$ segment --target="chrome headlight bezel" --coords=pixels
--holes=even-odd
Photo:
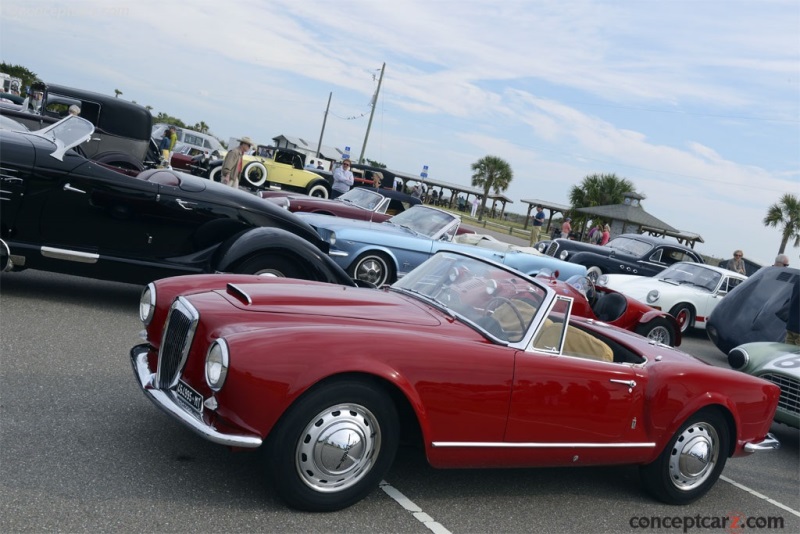
[[[145,288],[140,295],[139,308],[139,317],[144,326],[148,326],[152,320],[155,311],[156,297],[156,291],[155,286],[151,281]]]
[[[659,291],[654,289],[649,292],[648,293],[646,297],[646,301],[648,304],[652,304],[658,301],[660,297],[660,295]]]
[[[565,250],[564,250],[558,256],[560,260],[565,261],[566,261],[569,256],[569,251]]]
[[[208,349],[206,356],[204,369],[205,379],[209,388],[216,392],[222,389],[226,380],[230,361],[230,353],[226,342],[223,338],[218,338],[212,342]]]

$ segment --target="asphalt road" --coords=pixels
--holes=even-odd
[[[285,507],[265,480],[252,453],[235,453],[205,441],[177,425],[145,398],[134,381],[127,351],[140,341],[137,308],[140,287],[36,272],[0,274],[0,532],[365,532],[439,533],[522,532],[684,532],[681,528],[649,528],[652,518],[686,517],[693,521],[727,520],[728,529],[687,529],[691,532],[732,532],[757,529],[731,529],[732,522],[755,518],[783,520],[782,532],[800,532],[800,475],[797,429],[772,425],[783,446],[779,451],[730,460],[721,479],[707,496],[686,508],[662,505],[641,492],[636,467],[524,469],[518,470],[436,470],[429,467],[420,451],[403,448],[385,481],[390,485],[345,511],[329,514],[298,513]],[[725,365],[724,356],[700,333],[689,335],[682,348],[715,365]]]

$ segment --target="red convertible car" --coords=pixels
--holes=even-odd
[[[657,342],[672,346],[679,346],[681,342],[681,334],[680,327],[675,318],[667,313],[653,308],[637,300],[602,286],[596,287],[589,276],[573,276],[564,282],[548,274],[539,274],[536,278],[552,287],[557,293],[570,296],[573,300],[572,314],[577,316],[607,323],[617,327],[632,331]]]
[[[259,196],[283,208],[293,212],[319,213],[352,219],[377,222],[383,222],[421,202],[418,198],[389,189],[379,189],[372,187],[355,187],[335,200],[312,197],[297,193],[288,193],[284,191],[260,191]]]
[[[389,470],[401,439],[418,439],[431,466],[457,468],[633,464],[641,466],[642,485],[657,498],[670,503],[688,503],[704,495],[715,483],[729,458],[780,446],[768,432],[781,391],[775,384],[739,372],[707,365],[680,351],[603,323],[572,317],[573,300],[545,283],[493,262],[453,252],[440,252],[391,286],[379,289],[245,275],[194,275],[157,280],[144,289],[139,307],[147,342],[131,349],[130,357],[138,385],[158,407],[207,440],[238,449],[259,449],[279,495],[291,506],[309,511],[332,511],[352,505],[374,490]]]

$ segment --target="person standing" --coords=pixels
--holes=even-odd
[[[228,185],[238,190],[239,181],[242,169],[242,156],[251,149],[254,144],[249,137],[246,136],[239,139],[239,145],[227,153],[223,161],[221,173],[221,183]]]
[[[333,178],[333,183],[331,193],[331,199],[337,198],[350,190],[354,182],[354,176],[350,169],[351,167],[351,163],[349,159],[344,159],[339,167],[334,171]]]
[[[572,231],[571,226],[571,219],[570,217],[566,217],[563,222],[561,228],[561,237],[564,238],[569,238],[571,231]]]
[[[606,223],[603,228],[602,235],[599,243],[597,243],[601,246],[606,245],[610,239],[610,226]]]
[[[734,257],[728,262],[726,267],[727,269],[738,273],[743,275],[747,275],[745,264],[743,258],[743,250],[736,250],[734,253]]]
[[[537,204],[535,208],[536,212],[532,218],[532,225],[530,241],[530,246],[534,245],[538,242],[540,238],[540,234],[543,227],[545,216],[543,212],[543,206]]]

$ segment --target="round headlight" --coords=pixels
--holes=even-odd
[[[559,259],[563,260],[561,261],[566,261],[568,256],[569,256],[569,251],[563,250],[559,255]]]
[[[608,280],[608,275],[604,274],[599,276],[596,282],[596,285],[602,286],[606,286],[608,284],[609,278]]]
[[[659,294],[658,290],[652,290],[647,294],[646,299],[647,303],[650,304],[655,303],[659,298]]]
[[[728,362],[732,369],[740,369],[747,365],[749,361],[749,356],[747,352],[740,347],[736,347],[729,352],[728,357]]]
[[[155,304],[156,292],[154,284],[150,283],[143,291],[140,297],[139,308],[139,313],[140,319],[146,327],[149,325],[153,317],[155,309]]]
[[[218,391],[223,387],[227,374],[229,363],[229,352],[226,342],[221,338],[214,341],[209,348],[206,356],[205,373],[206,382],[212,390]]]

